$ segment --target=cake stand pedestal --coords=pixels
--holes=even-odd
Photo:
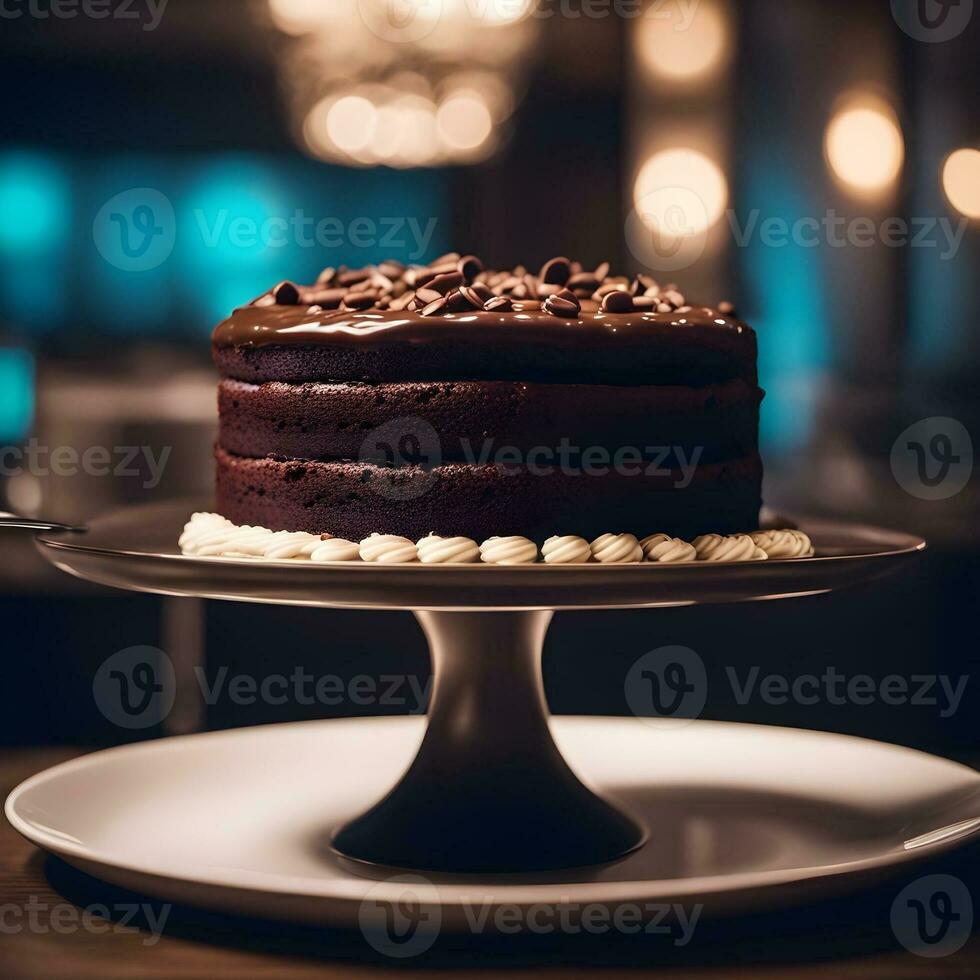
[[[374,863],[418,869],[463,872],[530,871],[597,864],[617,859],[640,844],[646,833],[640,824],[599,797],[575,776],[557,748],[550,731],[541,670],[542,644],[553,613],[549,611],[501,612],[420,612],[415,613],[429,642],[434,679],[425,737],[409,771],[382,801],[341,829],[332,842],[340,854]]]
[[[896,747],[833,735],[696,721],[681,730],[653,728],[649,719],[550,719],[542,687],[541,652],[554,610],[658,607],[813,595],[880,578],[914,561],[926,545],[915,536],[855,525],[803,522],[817,549],[816,558],[727,564],[524,566],[323,564],[187,557],[174,544],[189,513],[207,506],[190,501],[122,510],[93,522],[85,532],[54,531],[37,538],[41,553],[64,571],[109,586],[164,594],[265,603],[414,611],[430,644],[434,683],[425,732],[420,719],[367,719],[273,726],[162,740],[111,750],[41,774],[19,787],[7,802],[7,817],[31,840],[105,879],[175,900],[306,921],[353,925],[366,898],[395,905],[404,899],[402,876],[420,873],[439,885],[435,897],[445,927],[465,928],[464,903],[603,902],[708,895],[741,904],[817,878],[836,883],[845,875],[898,864],[960,843],[980,828],[980,777],[963,767]],[[102,793],[84,792],[97,773]]]

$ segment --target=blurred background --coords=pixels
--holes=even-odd
[[[967,682],[957,710],[945,711],[937,676],[955,685],[975,667],[980,505],[969,434],[980,431],[980,303],[976,279],[980,247],[979,19],[970,3],[792,0],[166,0],[91,6],[6,3],[0,24],[0,489],[6,510],[75,521],[123,504],[209,493],[216,406],[208,334],[219,318],[282,278],[311,282],[324,265],[429,260],[453,248],[478,253],[488,265],[539,264],[556,253],[678,282],[695,300],[731,299],[759,332],[767,502],[779,511],[870,521],[924,534],[933,547],[914,573],[844,595],[737,607],[561,615],[551,631],[545,673],[554,712],[627,713],[622,680],[637,656],[668,642],[693,647],[709,666],[708,716],[853,732],[969,758],[979,751],[977,683]],[[424,710],[405,687],[400,700],[343,697],[335,704],[206,702],[198,678],[307,671],[316,676],[428,676],[423,638],[408,614],[333,612],[124,595],[74,581],[41,562],[28,539],[4,536],[0,743],[104,744],[180,731],[312,717]],[[793,677],[834,668],[849,675],[932,677],[939,704],[738,704],[724,669],[733,665]],[[141,644],[163,649],[176,668],[177,704],[158,725],[122,730],[100,711],[92,686],[100,664],[117,651]],[[916,444],[933,470],[917,471]]]

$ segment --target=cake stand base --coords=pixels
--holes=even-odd
[[[340,829],[332,844],[341,855],[372,863],[411,869],[456,872],[503,872],[543,870],[598,864],[617,859],[640,845],[646,834],[641,825],[587,788],[566,764],[551,735],[541,673],[542,644],[552,616],[549,612],[416,612],[430,647],[434,677],[426,734],[415,760],[399,783],[369,811]]]

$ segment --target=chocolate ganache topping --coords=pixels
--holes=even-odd
[[[285,281],[236,311],[213,331],[214,359],[224,376],[245,381],[348,381],[472,379],[622,384],[708,384],[740,377],[755,383],[756,339],[751,327],[737,319],[731,302],[711,307],[690,304],[674,284],[662,285],[647,276],[612,276],[607,262],[592,271],[564,257],[552,258],[535,275],[522,266],[502,271],[489,271],[477,257],[450,252],[427,266],[405,266],[393,260],[359,269],[327,268],[311,286]]]

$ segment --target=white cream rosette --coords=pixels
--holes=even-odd
[[[589,562],[592,554],[590,544],[582,537],[571,535],[549,537],[542,547],[542,555],[546,564],[576,564]]]
[[[489,564],[506,565],[527,564],[536,562],[538,557],[538,549],[535,543],[526,538],[518,536],[506,536],[502,537],[494,536],[483,542],[480,546],[480,555],[483,562]]]
[[[415,543],[405,537],[394,535],[374,533],[360,542],[359,553],[362,560],[366,562],[382,564],[399,564],[412,563],[418,561],[418,555]]]
[[[660,533],[645,537],[640,543],[646,560],[650,562],[669,563],[680,563],[697,561],[697,555],[695,547],[684,540]]]
[[[643,560],[643,550],[635,535],[626,533],[622,534],[616,534],[608,533],[597,538],[590,544],[593,557],[596,561],[605,564],[617,564],[639,562]]]
[[[793,529],[755,531],[751,536],[754,541],[771,559],[786,558],[812,557],[814,552],[811,540],[804,532]]]
[[[442,537],[433,533],[421,539],[417,543],[418,560],[424,564],[463,563],[472,563],[480,560],[480,549],[476,542],[469,538],[460,536],[450,537]]]

